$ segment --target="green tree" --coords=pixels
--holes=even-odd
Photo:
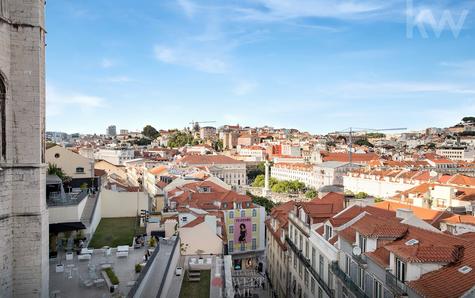
[[[50,175],[55,175],[59,177],[63,183],[66,183],[71,181],[72,179],[71,177],[66,175],[61,168],[60,168],[55,164],[53,164],[49,163],[48,165],[47,174]]]
[[[464,117],[462,120],[462,122],[469,123],[475,123],[475,117]]]
[[[357,192],[359,193],[355,194],[355,199],[364,199],[368,197],[368,194],[364,192]]]
[[[134,145],[143,146],[150,145],[152,141],[151,139],[147,138],[141,138],[137,140],[134,140],[132,144]]]
[[[256,179],[257,176],[266,174],[265,173],[265,164],[264,162],[260,162],[256,167],[249,168],[249,170],[247,174],[248,181],[252,181]]]
[[[153,140],[160,136],[160,134],[155,128],[150,125],[146,125],[143,129],[142,133],[143,135],[144,136],[149,138]]]
[[[214,141],[212,146],[214,150],[219,152],[223,150],[223,144],[222,140],[216,140],[218,141]]]
[[[310,188],[310,190],[309,188],[305,194],[305,197],[311,199],[315,198],[318,194],[316,190],[312,188]]]
[[[360,139],[353,143],[360,146],[374,147],[375,146],[366,139]]]
[[[247,192],[247,196],[248,194],[252,199],[254,204],[260,205],[260,206],[264,207],[267,213],[269,213],[271,210],[276,204],[270,200],[264,197],[259,196],[255,196],[253,195],[249,192]]]
[[[192,135],[188,132],[185,132],[179,131],[174,133],[170,136],[170,137],[168,141],[168,146],[172,148],[175,148],[182,147],[186,145],[190,145],[192,144],[194,139]]]

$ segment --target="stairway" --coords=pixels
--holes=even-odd
[[[92,194],[88,195],[86,203],[83,211],[81,217],[80,221],[87,227],[90,225],[95,206],[99,193],[95,193],[97,194]]]

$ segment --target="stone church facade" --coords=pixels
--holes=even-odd
[[[0,0],[0,297],[48,297],[48,277],[49,273],[48,252],[48,214],[45,196],[45,175],[46,169],[44,153],[45,107],[45,42],[44,15],[44,0]]]

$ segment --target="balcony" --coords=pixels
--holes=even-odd
[[[286,241],[289,246],[292,250],[298,257],[299,259],[309,271],[329,297],[334,297],[334,293],[332,289],[326,284],[322,278],[316,271],[312,266],[309,259],[306,258],[302,253],[288,237],[285,237]]]
[[[357,297],[368,297],[364,291],[360,289],[357,285],[346,273],[341,270],[338,264],[338,262],[332,262],[331,267],[332,272],[337,276],[352,293]]]
[[[386,283],[387,285],[395,295],[396,296],[403,296],[407,295],[407,285],[403,282],[397,279],[398,278],[391,273],[392,272],[387,271],[386,274]]]

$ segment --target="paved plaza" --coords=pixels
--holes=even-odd
[[[127,257],[116,257],[116,249],[113,248],[111,254],[107,256],[104,249],[95,249],[90,260],[78,260],[78,256],[75,254],[72,260],[66,261],[65,253],[61,253],[57,260],[50,260],[50,297],[57,297],[80,298],[86,297],[95,298],[115,297],[126,296],[135,282],[139,275],[135,270],[135,265],[143,262],[143,258],[145,253],[145,247],[135,249],[129,247],[129,252]],[[118,278],[120,283],[114,294],[111,294],[105,282],[100,282],[102,269],[107,266],[111,266]],[[64,272],[56,272],[56,268],[58,263],[64,264]]]

